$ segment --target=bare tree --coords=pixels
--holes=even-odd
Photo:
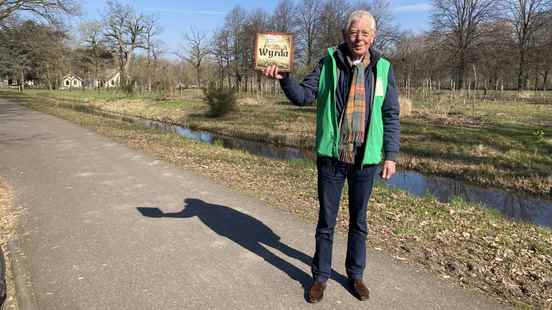
[[[146,48],[147,39],[146,35],[151,23],[155,23],[155,20],[137,12],[130,6],[122,4],[113,0],[107,1],[107,10],[104,19],[105,26],[104,35],[109,45],[117,56],[121,82],[121,86],[128,91],[132,91],[132,86],[129,82],[129,68],[132,62],[133,54],[136,49],[141,48]]]
[[[240,89],[241,84],[243,77],[243,67],[249,65],[249,64],[243,62],[242,52],[246,45],[243,36],[245,23],[247,16],[247,11],[237,5],[226,15],[224,27],[225,32],[229,37],[228,46],[231,51],[231,60],[232,73],[234,81],[234,87]]]
[[[319,27],[317,27],[317,35],[316,46],[318,50],[322,51],[326,48],[337,45],[343,40],[342,35],[342,31],[344,27],[351,9],[350,6],[346,0],[327,0],[323,2],[320,12],[319,21]]]
[[[271,27],[274,31],[281,32],[295,32],[297,27],[297,17],[295,8],[292,0],[279,0],[279,1],[271,18]]]
[[[434,35],[441,41],[442,45],[450,54],[450,58],[455,64],[456,85],[459,89],[463,87],[465,72],[473,52],[477,46],[482,35],[483,28],[481,27],[483,24],[490,23],[496,18],[498,1],[496,0],[433,0],[434,10],[432,17],[432,30]]]
[[[394,66],[397,68],[395,72],[407,80],[417,80],[426,78],[427,76],[423,71],[431,68],[424,68],[425,55],[429,52],[427,43],[425,42],[426,37],[422,35],[416,35],[409,33],[404,33],[397,39]]]
[[[146,16],[145,19],[144,37],[146,53],[146,59],[147,87],[148,91],[152,92],[152,78],[154,71],[154,67],[157,64],[160,52],[159,47],[161,44],[155,41],[155,39],[162,31],[157,18],[153,16]]]
[[[98,81],[99,79],[102,60],[105,56],[106,52],[105,42],[103,40],[103,29],[101,24],[97,21],[91,21],[87,22],[83,22],[80,26],[81,38],[81,42],[84,47],[90,52],[90,61],[92,64],[93,80]],[[101,85],[96,85],[94,86],[98,87]]]
[[[223,28],[218,30],[213,34],[213,38],[210,44],[211,48],[209,49],[209,53],[214,57],[217,67],[218,76],[221,87],[224,83],[225,78],[228,78],[228,84],[230,84],[230,77],[229,73],[231,60],[231,52],[229,35],[227,30]]]
[[[515,73],[515,51],[512,47],[512,30],[511,25],[503,20],[500,20],[494,23],[486,25],[475,53],[475,61],[482,79],[485,79],[483,88],[492,88],[499,89],[498,84],[502,85],[504,80],[511,81]]]
[[[242,62],[244,63],[243,70],[245,74],[245,84],[242,90],[246,91],[255,89],[254,83],[256,82],[257,89],[261,91],[261,84],[262,74],[254,69],[252,65],[254,61],[254,49],[256,41],[256,33],[268,31],[270,16],[264,9],[257,9],[248,14],[244,27],[242,38],[245,47],[242,51]]]
[[[297,13],[299,17],[298,38],[299,47],[303,50],[304,56],[304,61],[306,66],[311,66],[317,54],[315,51],[315,42],[317,35],[319,25],[319,21],[321,6],[319,0],[302,0],[297,9]]]
[[[179,53],[179,57],[184,60],[190,63],[193,67],[195,71],[197,87],[202,88],[201,81],[201,77],[202,65],[204,61],[209,54],[208,43],[208,39],[206,34],[195,29],[196,28],[191,27],[190,29],[184,36],[187,46],[183,48],[183,52]]]
[[[374,46],[380,50],[384,50],[390,47],[393,43],[397,41],[400,33],[397,25],[393,23],[393,19],[392,12],[389,0],[373,0],[369,2],[359,2],[352,8],[356,10],[361,9],[368,10],[373,15],[376,22],[377,34]]]
[[[547,14],[552,8],[552,1],[548,0],[506,0],[507,16],[513,27],[515,35],[515,46],[518,52],[518,71],[517,84],[518,90],[527,88],[528,75],[526,67],[529,65],[527,61],[527,54],[536,48],[535,43],[535,36],[537,32],[545,27]]]
[[[0,0],[0,23],[17,12],[28,12],[41,17],[52,23],[57,23],[61,15],[79,15],[79,6],[75,1],[71,0]]]
[[[552,10],[548,15],[547,22],[547,26],[542,33],[541,37],[546,38],[542,47],[543,52],[545,49],[548,51],[552,50],[552,37],[549,35],[552,31]],[[547,89],[548,80],[552,71],[552,54],[548,52],[544,52],[546,56],[543,62],[543,90]]]

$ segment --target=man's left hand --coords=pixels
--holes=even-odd
[[[383,166],[382,172],[381,173],[381,177],[386,180],[388,180],[395,174],[396,170],[396,163],[393,161],[389,160],[385,160]]]

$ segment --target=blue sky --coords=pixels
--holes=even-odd
[[[183,34],[193,26],[199,30],[209,33],[224,24],[224,17],[234,6],[239,5],[243,8],[248,10],[259,8],[272,12],[279,0],[265,0],[261,1],[247,0],[196,0],[192,1],[186,0],[160,0],[156,1],[138,0],[133,1],[121,0],[121,2],[131,4],[136,10],[144,13],[157,15],[161,24],[163,31],[160,38],[169,50],[174,51],[183,41]],[[431,0],[424,2],[405,0],[390,0],[394,21],[400,29],[419,33],[429,29],[429,24]],[[106,0],[88,0],[82,2],[83,19],[99,19],[105,6]]]

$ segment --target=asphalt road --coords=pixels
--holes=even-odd
[[[371,290],[371,300],[360,302],[347,291],[344,275],[345,237],[337,234],[334,252],[335,277],[329,282],[324,301],[316,305],[307,304],[303,295],[310,282],[309,264],[314,247],[314,225],[245,195],[230,191],[222,185],[188,171],[154,159],[66,121],[29,110],[0,98],[0,173],[15,189],[17,206],[23,208],[25,215],[18,228],[25,269],[30,281],[29,287],[39,309],[311,309],[500,309],[507,307],[480,293],[456,287],[449,281],[370,250],[365,278]]]

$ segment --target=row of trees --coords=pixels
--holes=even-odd
[[[65,48],[65,33],[59,30],[62,26],[65,15],[79,15],[79,6],[71,0],[28,0],[6,1],[0,0],[0,77],[9,77],[22,81],[26,80],[30,75],[43,76],[45,81],[52,82],[55,76],[59,75],[60,59],[57,55],[61,54]],[[32,15],[34,20],[21,21],[20,14]],[[42,26],[45,21],[50,26]]]
[[[398,31],[396,26],[392,24],[390,5],[384,0],[374,0],[370,2],[359,2],[352,4],[346,0],[303,0],[296,2],[289,0],[280,0],[273,13],[258,9],[249,11],[239,7],[232,9],[226,16],[224,24],[213,35],[210,41],[201,46],[197,40],[192,45],[195,50],[209,50],[217,65],[217,74],[219,83],[232,86],[242,90],[252,90],[263,86],[261,75],[253,70],[251,65],[254,57],[255,33],[266,31],[290,32],[295,34],[295,72],[300,76],[311,70],[315,64],[327,48],[339,44],[342,37],[341,31],[350,12],[356,9],[368,9],[374,14],[379,26],[379,38],[376,44],[380,48],[390,48],[393,42],[398,36]]]
[[[215,61],[219,83],[247,91],[263,87],[262,77],[252,69],[255,33],[262,31],[294,32],[296,40],[295,71],[300,77],[311,70],[326,48],[341,43],[342,29],[350,12],[356,9],[368,9],[375,16],[378,27],[378,36],[374,45],[393,61],[398,78],[406,85],[426,83],[461,89],[466,88],[490,89],[494,88],[525,89],[530,87],[545,89],[549,83],[552,64],[552,34],[552,0],[432,0],[431,30],[423,34],[401,33],[392,18],[392,8],[387,0],[352,3],[346,0],[328,0],[324,1],[306,0],[281,0],[271,14],[261,9],[247,10],[237,6],[226,15],[225,22],[211,37],[192,31],[187,39],[189,60],[195,65],[198,82],[201,74],[201,65],[206,58]]]
[[[47,21],[53,24],[60,24],[62,21],[64,16],[69,15],[75,15],[79,13],[79,7],[77,3],[71,0],[0,0],[0,27],[7,27],[20,13],[29,13],[34,16]]]
[[[121,86],[129,90],[134,84],[131,69],[133,63],[145,62],[142,72],[154,72],[153,61],[161,67],[164,61],[159,59],[158,44],[154,39],[160,32],[159,23],[154,16],[136,12],[134,8],[116,1],[108,1],[102,20],[82,23],[78,37],[63,28],[64,17],[79,14],[78,6],[69,0],[44,1],[28,0],[0,1],[0,77],[9,77],[22,82],[28,80],[38,80],[50,88],[57,87],[63,75],[77,72],[79,76],[92,80],[105,79],[106,68],[115,68],[120,74]],[[153,81],[152,74],[142,74],[147,80],[148,89],[152,89]],[[18,13],[27,11],[33,13],[35,18],[23,19]],[[134,58],[138,49],[144,51],[139,59]]]
[[[25,80],[27,76],[39,80],[49,87],[56,87],[63,74],[73,72],[90,79],[100,79],[106,68],[116,68],[121,74],[121,86],[129,90],[137,85],[146,90],[169,89],[192,84],[202,88],[207,80],[243,91],[262,91],[275,85],[266,81],[252,66],[256,32],[268,31],[290,32],[295,34],[295,74],[300,77],[310,71],[327,48],[341,43],[341,32],[348,16],[354,9],[368,9],[375,16],[378,26],[378,35],[375,44],[393,63],[398,79],[405,85],[427,84],[458,88],[547,88],[552,67],[552,19],[552,0],[433,0],[432,29],[424,34],[401,33],[392,18],[392,8],[387,0],[373,0],[366,2],[351,2],[347,0],[280,0],[273,12],[257,9],[247,10],[238,6],[233,8],[225,17],[224,24],[211,34],[192,28],[183,34],[181,48],[177,51],[167,51],[158,38],[161,31],[159,20],[153,16],[138,12],[132,7],[113,0],[108,1],[100,20],[86,22],[81,25],[78,38],[71,38],[63,29],[60,16],[78,14],[78,7],[69,0],[44,1],[20,0],[16,1],[0,1],[0,75]],[[23,10],[28,11],[40,18],[24,22],[16,13]]]
[[[529,87],[530,74],[534,76],[532,87],[546,86],[552,65],[552,55],[548,52],[552,47],[552,0],[472,0],[468,1],[452,0],[433,0],[434,7],[432,18],[432,31],[422,35],[403,35],[397,42],[395,53],[401,73],[416,80],[442,80],[450,76],[458,88],[464,88],[466,77],[479,86],[490,85],[507,84],[509,88],[525,89]]]
[[[63,73],[61,68],[65,68],[65,58],[59,56],[64,54],[66,37],[64,33],[51,27],[45,27],[33,21],[27,21],[12,28],[8,28],[0,31],[0,77],[5,76],[15,80],[22,81],[34,80],[39,77],[48,87],[53,88],[61,77]]]
[[[159,21],[153,16],[140,13],[130,6],[111,0],[107,4],[101,20],[82,23],[77,46],[65,51],[59,46],[69,46],[69,36],[56,25],[39,23],[35,21],[14,22],[12,26],[1,30],[4,37],[10,36],[14,45],[0,44],[4,50],[0,55],[6,64],[0,68],[4,73],[8,72],[22,80],[25,76],[39,79],[50,87],[56,87],[63,72],[77,72],[81,76],[97,80],[108,67],[116,67],[121,74],[121,85],[129,90],[135,84],[150,90],[161,87],[173,87],[179,84],[193,84],[202,88],[205,79],[215,79],[221,84],[247,91],[259,88],[267,82],[252,68],[255,33],[263,31],[279,31],[296,33],[297,43],[296,50],[297,70],[299,74],[309,71],[320,56],[324,48],[339,43],[341,28],[349,12],[354,9],[367,8],[376,13],[383,34],[379,43],[381,47],[390,43],[396,30],[391,24],[388,5],[381,0],[370,4],[361,2],[353,6],[345,0],[327,1],[305,0],[297,4],[290,0],[280,1],[273,15],[261,9],[249,11],[237,6],[226,15],[225,24],[211,35],[192,28],[184,34],[182,48],[173,52],[165,50],[157,38],[160,32]],[[55,40],[35,40],[35,36],[24,35],[26,27],[41,28],[42,32],[58,34]],[[15,45],[34,44],[46,42],[40,46],[30,47],[35,53],[25,58],[28,62],[15,65],[13,60],[21,56],[26,49]],[[172,82],[159,81],[167,75],[159,74],[160,69],[179,73]],[[44,55],[44,64],[37,65],[37,54]],[[64,10],[66,5],[59,7],[57,12],[73,13]],[[178,62],[166,55],[177,55]],[[191,79],[190,72],[194,75]]]

